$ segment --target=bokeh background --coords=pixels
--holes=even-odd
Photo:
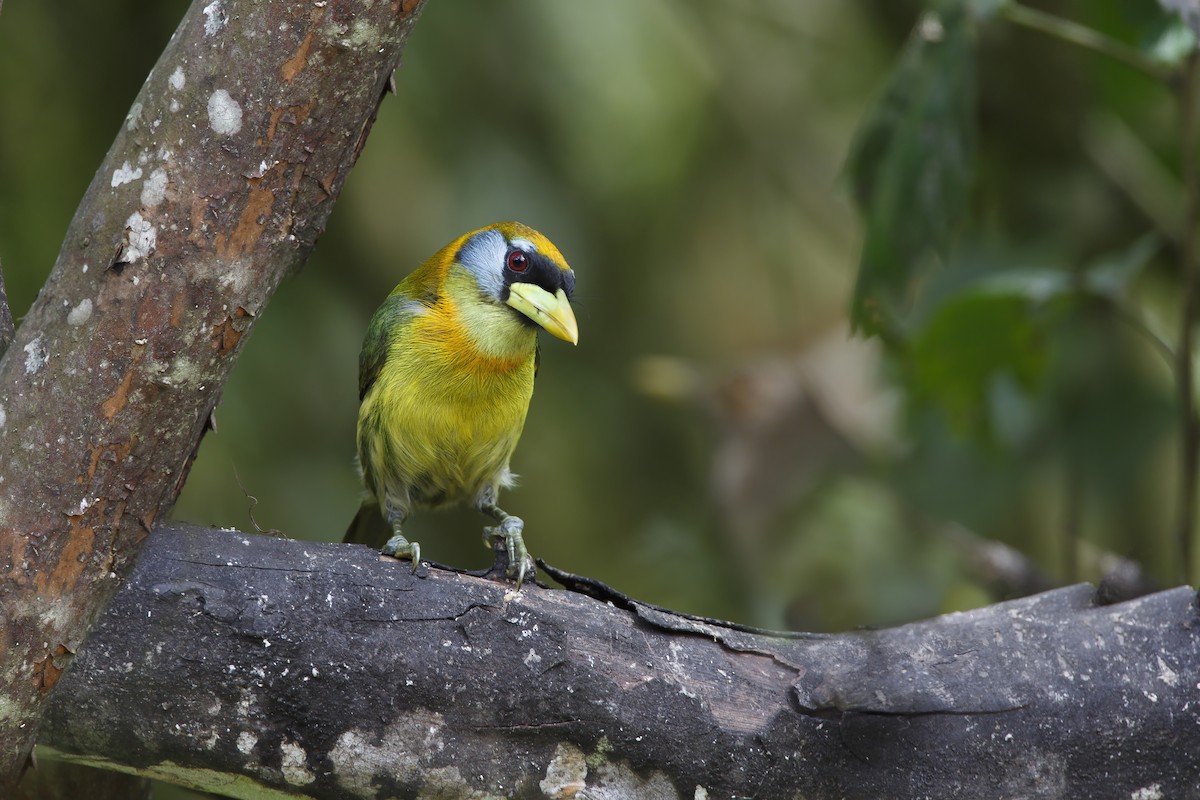
[[[370,313],[405,274],[457,234],[502,219],[524,220],[554,239],[577,272],[578,348],[547,338],[530,418],[513,466],[523,479],[503,504],[524,519],[532,553],[655,604],[764,626],[820,630],[891,624],[994,601],[1009,593],[983,552],[991,541],[1012,546],[1047,583],[1095,576],[1106,555],[1129,559],[1159,586],[1181,579],[1173,531],[1178,492],[1173,378],[1155,337],[1170,340],[1179,284],[1174,236],[1180,197],[1177,104],[1169,88],[1125,65],[997,19],[973,28],[974,147],[957,254],[902,298],[901,331],[888,342],[853,331],[849,316],[864,238],[848,164],[859,127],[881,97],[924,5],[916,0],[607,0],[431,0],[414,30],[396,83],[311,262],[278,292],[244,349],[176,510],[178,519],[321,541],[339,540],[360,499],[353,459],[358,347]],[[0,17],[0,257],[15,315],[25,312],[50,269],[69,219],[147,73],[188,5],[180,0],[36,3],[8,0]],[[489,563],[475,513],[418,514],[408,529],[430,559],[476,568]],[[1167,19],[1154,0],[1087,2],[1030,3],[1083,22],[1137,47]],[[1044,285],[1048,273],[1067,281],[1108,280],[1106,291],[1061,302]],[[998,303],[974,290],[1000,276],[1017,299]]]

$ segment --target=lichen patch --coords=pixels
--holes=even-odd
[[[226,89],[217,89],[210,95],[207,106],[210,128],[220,135],[233,135],[240,131],[242,120],[242,110],[240,104],[235,101]]]
[[[286,740],[280,745],[281,759],[281,771],[285,780],[292,785],[306,785],[315,781],[315,774],[307,768],[307,752],[296,742]]]
[[[122,263],[133,263],[150,255],[157,246],[157,229],[151,222],[143,217],[140,212],[134,212],[126,221],[127,236],[125,246],[118,261]]]
[[[595,800],[617,800],[636,797],[640,800],[680,800],[680,796],[669,779],[664,773],[656,771],[643,779],[625,762],[603,764],[593,775],[589,775],[586,790],[586,796]]]
[[[141,116],[143,112],[143,104],[140,102],[135,102],[131,107],[126,118],[126,130],[131,132],[137,129],[141,122]]]
[[[349,791],[372,796],[375,791],[377,776],[386,776],[402,782],[418,779],[432,757],[445,747],[441,733],[445,719],[437,712],[419,709],[399,716],[380,733],[359,729],[348,730],[341,734],[328,756],[340,784]]]
[[[238,751],[247,756],[251,755],[258,741],[258,737],[252,733],[244,731],[237,736],[236,745]]]
[[[48,362],[49,354],[40,335],[24,346],[23,350],[26,355],[25,360],[25,371],[27,375],[32,375],[37,373]]]
[[[546,796],[554,800],[576,797],[582,788],[586,787],[587,768],[586,760],[583,752],[570,743],[561,743],[556,746],[554,755],[546,770],[545,776],[539,783],[539,787]]]
[[[143,172],[140,167],[134,168],[127,159],[118,169],[114,170],[110,183],[111,187],[115,188],[141,178]]]
[[[85,298],[70,311],[67,316],[67,324],[78,327],[86,323],[91,318],[93,311],[93,304],[91,298]]]
[[[165,200],[168,177],[166,170],[162,168],[156,168],[144,182],[140,198],[143,208],[152,208],[161,204]]]
[[[221,0],[215,0],[204,7],[203,12],[206,19],[204,27],[206,36],[212,36],[218,33],[227,23],[227,15],[225,11],[222,7]]]

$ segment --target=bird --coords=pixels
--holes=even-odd
[[[387,537],[381,553],[411,562],[414,573],[420,560],[420,544],[405,537],[402,526],[413,510],[443,508],[468,502],[496,524],[484,529],[484,544],[503,544],[507,557],[506,576],[515,577],[518,591],[528,573],[537,570],[523,542],[523,520],[504,511],[498,504],[499,491],[515,484],[509,463],[522,433],[540,360],[539,329],[576,346],[579,328],[570,302],[576,276],[557,247],[541,233],[519,222],[501,222],[464,234],[444,247],[398,284],[370,319],[360,355],[357,459],[365,490],[362,504],[343,541],[375,544]]]

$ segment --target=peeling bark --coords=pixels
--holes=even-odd
[[[198,0],[191,8],[144,85],[71,223],[52,274],[0,362],[0,796],[10,796],[35,734],[39,707],[81,645],[89,624],[116,590],[153,524],[173,503],[237,354],[278,283],[304,261],[321,231],[368,131],[422,0],[257,3],[252,0]]]
[[[573,592],[513,586],[435,569],[418,572],[360,546],[317,544],[198,528],[160,528],[50,704],[42,738],[60,757],[147,774],[239,797],[260,797],[265,790],[321,798],[505,797],[676,798],[964,798],[1197,797],[1200,777],[1200,714],[1196,678],[1200,671],[1199,617],[1190,589],[1177,589],[1114,605],[1094,605],[1094,590],[1084,585],[893,629],[833,635],[771,635],[676,614],[623,599],[624,608]]]

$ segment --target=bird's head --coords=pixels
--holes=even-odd
[[[544,235],[518,222],[500,222],[467,234],[456,243],[452,261],[471,277],[479,290],[478,299],[489,305],[503,307],[524,325],[539,326],[560,339],[578,344],[578,326],[569,301],[574,289],[575,275],[558,249]]]

